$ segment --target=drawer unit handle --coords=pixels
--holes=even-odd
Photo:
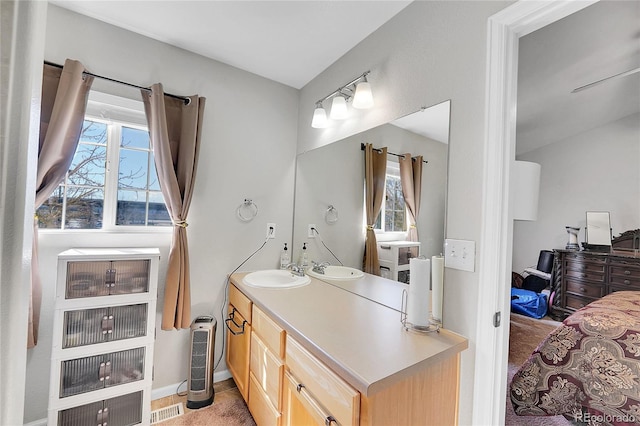
[[[624,284],[629,285],[631,282],[628,280],[624,280]]]
[[[581,292],[585,293],[587,290],[583,287],[581,287],[580,290]]]
[[[240,324],[236,323],[234,316],[236,311],[235,307],[234,307],[229,315],[229,316],[225,321],[226,326],[230,332],[234,335],[240,335],[244,334],[245,330],[245,324],[248,322],[245,320],[243,320],[242,324]],[[234,331],[231,327],[230,323],[231,323],[235,326],[238,331]]]
[[[303,383],[298,383],[296,386],[296,390],[304,402],[303,405],[305,405],[312,410],[315,415],[317,420],[324,419],[325,426],[335,425],[339,426],[339,424],[335,418],[331,415],[326,413],[320,406],[316,401],[307,391]]]
[[[305,386],[302,383],[298,383],[300,384],[297,384],[296,389],[299,394],[301,391]]]
[[[114,319],[113,315],[109,315],[109,316],[106,315],[102,317],[101,328],[103,336],[104,335],[113,333],[114,323]]]
[[[97,417],[96,416],[97,426],[107,426],[108,422],[108,416],[109,412],[108,408],[103,408],[105,409],[98,410]]]
[[[104,381],[109,379],[110,378],[111,370],[111,363],[112,362],[108,361],[107,362],[103,362],[100,364],[99,373],[99,381]]]
[[[338,424],[336,420],[333,416],[327,416],[325,420],[325,426],[330,426],[333,424]]]
[[[626,275],[630,275],[631,273],[631,271],[627,270],[625,270],[624,274]]]

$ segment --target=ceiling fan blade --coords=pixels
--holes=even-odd
[[[574,89],[571,93],[576,93],[581,91],[592,87],[602,83],[609,80],[618,78],[634,74],[640,72],[640,67],[636,67],[638,68],[633,69],[614,75],[605,78]]]

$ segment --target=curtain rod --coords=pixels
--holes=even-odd
[[[83,71],[83,74],[86,75],[116,83],[139,89],[144,90],[151,92],[151,89],[147,87],[144,87],[130,83],[95,74],[87,71]],[[192,100],[188,97],[164,93],[164,95],[172,98],[179,99],[184,101],[185,105],[189,105]],[[63,67],[62,65],[54,63],[48,61],[44,61],[44,64],[56,67],[62,69]]]
[[[390,152],[387,152],[388,155],[392,155],[398,157],[404,157],[404,155],[394,153]],[[361,149],[363,152],[366,148],[365,144],[363,143],[361,143]],[[373,150],[377,152],[381,152],[381,149],[373,148]],[[424,163],[428,163],[428,161],[427,160],[423,160]],[[415,161],[417,159],[414,157],[411,159]]]

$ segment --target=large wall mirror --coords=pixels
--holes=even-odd
[[[345,265],[362,270],[365,235],[364,210],[364,153],[360,144],[369,143],[375,148],[387,147],[389,153],[422,155],[427,162],[423,165],[421,205],[417,220],[417,226],[422,255],[429,257],[442,253],[445,231],[445,219],[450,111],[450,101],[445,101],[385,124],[333,143],[298,155],[297,160],[292,261],[297,261],[302,245],[306,242],[308,258],[313,261]],[[378,241],[405,240],[403,232],[376,232]],[[394,161],[397,169],[397,157],[388,154],[387,174],[393,173]],[[309,225],[315,225],[318,234],[309,231]],[[388,178],[387,183],[388,197],[392,196]]]

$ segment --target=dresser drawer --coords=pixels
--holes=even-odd
[[[285,351],[285,343],[286,335],[285,331],[266,315],[264,312],[254,305],[253,310],[252,323],[253,331],[258,334],[266,346],[279,358],[284,359]]]
[[[254,332],[251,336],[251,347],[250,370],[255,377],[258,386],[268,398],[275,409],[281,410],[281,401],[282,397],[281,392],[282,386],[281,386],[284,370],[284,363],[271,352],[260,338]],[[254,396],[250,390],[249,396],[250,400]]]
[[[599,298],[605,295],[604,286],[593,285],[589,285],[582,282],[570,279],[566,279],[566,291],[569,293],[574,293],[583,297]]]
[[[287,336],[286,351],[286,364],[292,375],[298,383],[298,387],[304,388],[309,394],[337,420],[340,425],[359,425],[360,394],[299,344],[289,336]]]
[[[630,278],[640,280],[640,267],[637,265],[631,265],[620,262],[612,262],[610,268],[610,274],[613,276],[629,277]]]
[[[587,269],[586,267],[570,269],[567,268],[565,271],[565,277],[572,278],[580,280],[588,280],[597,283],[605,283],[606,281],[605,265],[602,265],[602,270],[597,270]],[[587,266],[585,263],[581,266]]]
[[[244,320],[246,320],[250,325],[252,322],[252,302],[241,292],[233,285],[230,285],[229,290],[229,303],[240,313]]]
[[[566,262],[577,263],[581,262],[596,265],[600,264],[604,266],[607,262],[607,256],[596,256],[578,253],[569,253],[564,256]]]
[[[569,294],[566,294],[566,307],[570,309],[577,310],[582,308],[597,299],[590,298],[586,297],[581,297]]]

